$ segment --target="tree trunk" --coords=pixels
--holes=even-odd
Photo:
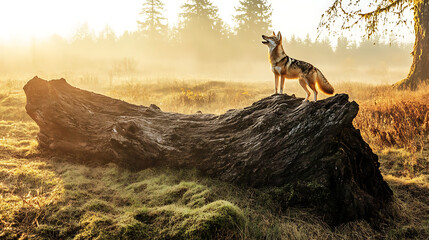
[[[396,84],[399,89],[407,89],[416,90],[420,85],[424,85],[429,84],[429,17],[429,0],[414,0],[414,15],[415,41],[413,51],[413,62],[411,66],[410,71],[406,79],[401,81]]]
[[[188,115],[163,112],[153,104],[149,107],[138,106],[70,86],[64,79],[47,81],[35,77],[26,84],[24,88],[27,98],[26,111],[40,127],[38,138],[40,148],[62,153],[71,154],[82,161],[107,163],[112,162],[134,170],[162,166],[176,168],[197,168],[201,173],[226,181],[247,186],[260,187],[276,186],[283,190],[278,193],[278,199],[288,206],[292,204],[302,204],[315,207],[328,220],[336,223],[359,218],[373,216],[392,198],[392,192],[380,174],[378,158],[363,140],[359,131],[353,127],[352,122],[358,111],[358,105],[354,102],[348,102],[348,95],[342,94],[320,101],[303,103],[301,99],[285,95],[273,95],[263,99],[244,109],[230,110],[223,115],[201,114]]]

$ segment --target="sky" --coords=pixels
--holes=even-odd
[[[32,39],[44,39],[56,34],[66,38],[71,38],[78,28],[86,22],[96,34],[108,24],[120,36],[125,30],[134,31],[138,28],[136,20],[143,20],[139,14],[144,0],[19,0],[0,0],[0,41],[5,42],[28,42]],[[333,0],[268,0],[273,9],[273,30],[282,32],[283,36],[287,38],[293,35],[304,39],[307,34],[313,39],[315,38],[320,17],[329,6]],[[234,25],[233,19],[234,9],[238,4],[238,0],[211,0],[219,9],[219,15],[227,24]],[[165,16],[171,26],[177,24],[178,16],[181,11],[181,7],[187,0],[163,0],[165,7]]]

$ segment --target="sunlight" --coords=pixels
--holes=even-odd
[[[429,141],[429,45],[427,0],[337,0],[299,0],[0,0],[0,239],[309,239],[428,239]],[[357,21],[359,26],[350,28],[346,25]],[[405,20],[409,27],[399,25]]]
[[[24,0],[18,1],[0,1],[0,38],[7,40],[19,40],[24,41],[32,37],[39,38],[46,38],[54,34],[69,38],[81,24],[86,23],[97,33],[107,25],[114,29],[117,34],[121,34],[125,31],[135,31],[137,28],[136,20],[140,11],[141,1],[137,0],[123,1],[104,1],[100,0],[88,1],[83,0],[67,1],[45,0],[38,1]]]
[[[31,38],[42,39],[55,34],[69,39],[75,32],[78,27],[84,23],[88,23],[89,27],[96,33],[100,32],[107,25],[111,27],[117,35],[121,35],[125,31],[137,31],[137,20],[142,20],[139,14],[144,0],[111,1],[95,0],[90,1],[82,0],[69,1],[47,0],[34,1],[30,0],[19,0],[15,1],[0,1],[0,40],[29,42]],[[314,40],[316,36],[316,29],[322,13],[326,10],[330,3],[329,1],[320,1],[308,0],[295,2],[292,8],[289,1],[271,0],[269,2],[273,8],[272,27],[276,31],[280,30],[287,39],[293,36],[304,38],[308,35]],[[233,19],[238,0],[217,0],[212,3],[218,7],[220,16],[224,22],[234,28],[236,24]],[[165,7],[164,15],[170,27],[177,26],[182,11],[181,6],[187,1],[183,0],[173,1],[164,1]],[[414,37],[409,37],[409,32],[405,32],[407,42],[412,41]]]

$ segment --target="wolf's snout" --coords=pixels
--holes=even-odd
[[[264,41],[261,42],[264,44],[268,44],[268,40],[267,42],[266,37],[265,35],[262,35],[262,37]]]

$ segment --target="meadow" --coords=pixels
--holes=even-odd
[[[26,81],[0,80],[0,239],[268,239],[429,239],[429,233],[429,90],[429,86],[415,92],[394,90],[390,85],[371,85],[359,83],[347,83],[335,84],[336,92],[349,94],[350,98],[360,104],[360,111],[354,122],[355,127],[359,129],[364,139],[378,155],[382,174],[394,192],[394,199],[385,215],[379,219],[354,221],[337,226],[329,226],[310,209],[295,207],[283,208],[277,200],[279,189],[274,188],[256,189],[236,186],[200,175],[197,171],[159,168],[132,172],[112,164],[94,167],[74,162],[72,157],[60,157],[45,153],[38,148],[37,139],[38,127],[25,112],[25,95],[22,88]],[[247,83],[228,81],[214,81],[206,79],[156,79],[144,82],[128,81],[111,86],[99,87],[96,82],[73,79],[66,79],[74,85],[139,105],[155,104],[165,111],[189,114],[197,112],[220,114],[232,108],[242,108],[272,93],[272,81]],[[286,93],[303,97],[303,91],[296,81],[286,81]]]

